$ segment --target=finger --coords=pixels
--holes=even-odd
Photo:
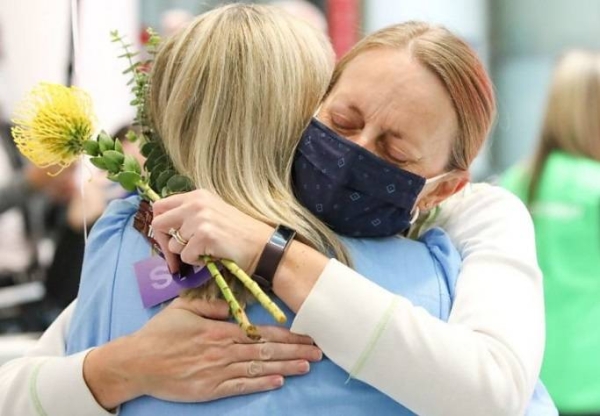
[[[229,307],[226,301],[216,299],[214,300],[197,299],[177,298],[167,307],[187,310],[199,316],[210,319],[216,319],[223,320],[228,318],[229,314]]]
[[[195,196],[198,197],[195,195],[195,191],[187,193],[175,194],[161,199],[153,203],[153,212],[155,216],[160,215],[182,205],[187,201]]]
[[[171,251],[169,248],[169,241],[171,238],[169,235],[164,233],[155,231],[153,238],[159,245],[169,270],[173,274],[179,272],[180,264],[179,256]]]
[[[276,375],[289,376],[300,375],[308,373],[310,369],[310,364],[305,360],[279,361],[257,361],[253,361],[234,363],[227,366],[225,370],[225,374],[230,375],[228,378],[244,378],[242,377],[253,378],[271,375]]]
[[[186,263],[196,265],[204,265],[203,256],[210,256],[213,254],[207,247],[205,243],[205,239],[201,236],[194,234],[180,252],[180,256],[182,260]]]
[[[317,347],[313,345],[295,344],[282,344],[267,342],[269,343],[251,344],[238,344],[230,346],[231,356],[232,362],[246,362],[254,360],[264,361],[301,360],[316,362],[322,360],[322,351]]]
[[[180,243],[175,239],[171,237],[168,241],[168,250],[173,253],[180,254],[182,254],[181,253],[185,247],[186,246]]]
[[[300,344],[314,344],[314,341],[310,337],[303,335],[296,334],[289,331],[288,329],[276,326],[259,326],[258,329],[261,335],[263,341],[275,342],[279,343]]]
[[[178,230],[181,229],[185,219],[189,216],[185,206],[178,206],[158,215],[155,210],[152,224],[154,230],[162,232],[168,234],[169,230],[174,229]],[[153,205],[153,211],[155,208]]]
[[[215,390],[216,398],[221,398],[233,396],[243,395],[261,392],[277,389],[283,386],[284,382],[284,378],[279,375],[273,375],[271,376],[267,376],[255,378],[242,378],[226,380],[219,384]]]

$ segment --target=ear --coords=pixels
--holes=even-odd
[[[468,183],[470,179],[470,172],[463,170],[456,170],[451,172],[445,177],[437,182],[425,187],[423,192],[417,203],[417,205],[421,211],[426,211],[430,210],[451,196],[463,189]]]

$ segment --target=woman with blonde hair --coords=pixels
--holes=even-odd
[[[600,187],[597,180],[600,176],[600,53],[573,49],[565,54],[556,65],[551,85],[541,134],[534,157],[529,163],[521,164],[509,170],[503,177],[503,185],[522,199],[528,206],[534,221],[539,262],[544,275],[547,331],[547,339],[542,377],[562,414],[597,414],[600,410],[600,365],[597,356],[600,340],[597,329],[600,322],[600,310],[596,307],[600,296]]]
[[[446,318],[423,312],[415,296],[416,286],[399,293],[389,283],[409,278],[416,270],[409,271],[399,252],[374,249],[350,250],[357,264],[357,272],[296,240],[289,241],[272,265],[273,239],[280,237],[277,227],[254,220],[205,190],[174,196],[155,204],[153,227],[168,239],[167,230],[178,230],[178,237],[162,244],[189,264],[202,264],[198,257],[206,253],[235,260],[242,267],[256,273],[296,314],[291,330],[311,336],[326,355],[355,378],[369,384],[418,414],[462,415],[466,414],[509,415],[524,413],[536,385],[544,345],[544,318],[541,274],[537,266],[532,226],[526,210],[518,200],[496,186],[468,185],[468,169],[489,132],[496,112],[491,82],[472,49],[446,29],[415,21],[384,28],[360,41],[337,66],[325,100],[300,141],[292,168],[296,197],[317,217],[352,244],[352,237],[396,238],[406,232],[416,217],[420,217],[410,232],[414,236],[438,224],[448,232],[462,257],[462,268],[456,284],[446,282],[452,309]],[[529,414],[555,414],[550,399],[545,409],[528,408]],[[545,396],[542,386],[534,392],[534,400]],[[372,402],[367,401],[375,413],[386,414]],[[389,276],[389,281],[377,281],[382,276]]]
[[[526,211],[507,194],[490,187],[475,187],[446,202],[436,217],[434,206],[466,187],[468,167],[489,130],[495,111],[490,80],[471,49],[447,30],[416,22],[390,27],[366,38],[339,68],[316,120],[310,120],[320,99],[293,96],[316,90],[304,85],[305,74],[322,67],[314,54],[321,43],[290,18],[270,13],[268,8],[236,5],[212,11],[168,43],[157,57],[150,100],[155,125],[177,169],[194,179],[201,190],[155,203],[155,229],[178,236],[166,244],[191,264],[204,254],[233,259],[251,272],[296,313],[293,329],[310,334],[328,356],[305,376],[286,378],[286,387],[266,394],[212,401],[233,385],[242,394],[255,378],[283,383],[269,347],[249,364],[233,360],[243,337],[233,336],[228,340],[197,337],[196,343],[211,360],[196,360],[194,345],[181,344],[179,361],[168,359],[159,349],[173,350],[179,343],[162,340],[159,348],[135,335],[156,323],[158,308],[143,309],[131,265],[149,254],[148,243],[129,226],[137,205],[135,199],[113,205],[91,234],[78,304],[68,336],[69,354],[110,341],[129,346],[119,368],[109,351],[100,347],[89,353],[90,362],[105,363],[119,383],[106,383],[95,398],[108,409],[125,401],[120,414],[213,414],[413,414],[522,414],[532,396],[543,345],[543,316],[540,281]],[[460,258],[445,233],[436,228],[421,235],[422,243],[402,237],[421,210],[420,230],[425,230],[431,222],[445,226],[464,256],[463,269],[457,282]],[[270,322],[260,308],[251,304],[246,312],[255,323]],[[318,225],[316,217],[342,236],[343,246]],[[218,369],[234,376],[211,386]],[[308,371],[308,358],[296,360],[299,375]],[[160,384],[161,374],[170,389],[152,390],[147,386]],[[344,265],[347,249],[356,271]],[[208,402],[198,404],[170,403],[164,400]],[[200,71],[186,60],[195,55]],[[304,62],[298,62],[289,54],[302,54]],[[273,138],[276,149],[263,146]],[[509,308],[502,301],[509,296],[512,302]],[[294,193],[306,210],[291,198]],[[533,405],[544,402],[534,395]]]

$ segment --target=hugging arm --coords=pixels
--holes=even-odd
[[[273,288],[276,294],[298,314],[291,329],[312,337],[326,355],[356,378],[368,383],[419,414],[440,415],[484,414],[489,415],[512,415],[522,413],[531,397],[539,372],[544,342],[543,299],[540,271],[537,266],[532,223],[525,208],[516,198],[497,188],[468,189],[441,209],[452,215],[439,219],[459,249],[464,261],[449,322],[442,322],[403,298],[385,290],[349,268],[296,241],[292,243],[276,273]],[[199,253],[234,259],[242,267],[252,270],[269,233],[252,219],[202,190],[155,204],[155,228],[159,231],[173,227],[180,230],[190,242],[181,252],[184,262],[195,262]],[[379,331],[377,342],[373,344],[373,334]]]
[[[5,415],[75,415],[106,416],[111,414],[96,402],[83,377],[83,365],[89,350],[84,351],[70,356],[65,356],[65,339],[76,302],[72,302],[44,333],[33,348],[22,357],[8,362],[0,367],[0,414]]]
[[[420,414],[443,415],[481,414],[492,415],[509,415],[522,414],[531,397],[539,373],[544,345],[544,323],[542,279],[536,260],[532,224],[527,212],[519,201],[504,191],[496,188],[487,187],[479,190],[467,190],[465,198],[448,201],[447,211],[452,214],[442,224],[458,248],[463,258],[463,265],[457,283],[455,300],[448,323],[437,320],[404,299],[397,298],[334,260],[329,263],[299,311],[292,330],[310,335],[328,356],[349,372],[356,368],[369,340],[358,328],[376,328],[382,315],[394,311],[368,360],[355,375]],[[283,281],[294,281],[291,274],[278,276]]]

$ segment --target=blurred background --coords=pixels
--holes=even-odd
[[[87,185],[82,203],[79,169],[68,170],[53,179],[27,165],[15,153],[8,130],[16,104],[40,80],[81,86],[91,93],[100,125],[113,135],[131,123],[133,115],[123,62],[117,59],[119,48],[110,42],[109,31],[117,29],[137,47],[147,41],[146,28],[152,27],[165,37],[181,28],[195,15],[224,2],[213,0],[0,0],[0,120],[4,126],[0,132],[5,155],[0,155],[0,173],[0,200],[11,199],[4,192],[17,192],[22,198],[15,204],[0,208],[0,362],[19,355],[75,296],[83,247],[82,205],[87,219],[85,227],[89,228],[108,200],[118,195],[114,188],[99,179],[94,186]],[[443,24],[461,36],[477,50],[489,69],[497,91],[499,114],[493,135],[471,171],[475,180],[492,180],[513,164],[530,156],[539,136],[552,69],[559,55],[572,47],[600,50],[600,0],[453,0],[289,0],[276,2],[328,33],[338,56],[344,53],[363,35],[390,24],[415,19]],[[76,25],[72,25],[72,10],[77,12]]]

